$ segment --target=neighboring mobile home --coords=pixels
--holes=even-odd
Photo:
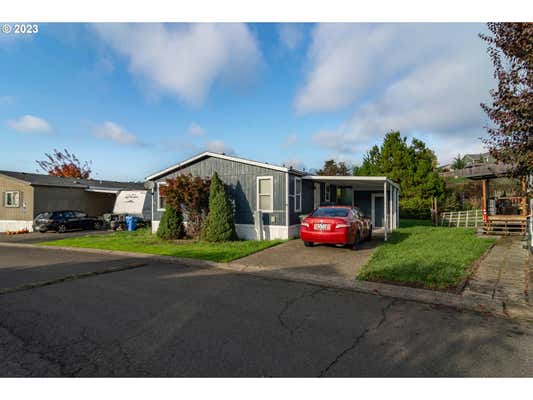
[[[33,219],[40,213],[47,211],[62,210],[80,210],[92,216],[96,216],[112,212],[117,194],[122,190],[144,190],[144,183],[104,181],[100,180],[65,178],[48,175],[0,170],[0,193],[2,200],[0,208],[0,232],[13,231],[24,229],[32,230]]]
[[[152,175],[146,178],[153,192],[152,213],[152,230],[156,231],[165,208],[165,199],[160,190],[161,186],[166,184],[166,180],[180,174],[189,174],[202,177],[210,177],[216,172],[229,189],[229,195],[234,205],[236,229],[239,237],[243,239],[284,239],[297,237],[299,233],[300,217],[309,213],[319,206],[324,204],[357,205],[372,219],[375,228],[383,228],[385,236],[399,225],[399,185],[384,177],[342,176],[323,176],[313,175],[288,167],[275,165],[212,152],[204,152]]]

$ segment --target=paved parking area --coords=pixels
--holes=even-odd
[[[58,240],[71,237],[86,236],[84,235],[105,234],[111,233],[114,231],[88,230],[83,231],[69,231],[61,234],[56,232],[47,232],[43,233],[37,232],[32,232],[25,234],[12,235],[8,235],[0,233],[0,242],[5,243],[29,243],[27,244]]]
[[[369,241],[361,243],[359,249],[355,251],[347,248],[330,245],[316,245],[312,247],[305,247],[301,239],[296,239],[237,260],[236,263],[249,266],[256,266],[271,270],[289,270],[293,273],[301,272],[302,274],[329,277],[338,277],[353,280],[359,270],[367,261],[373,252],[383,241],[382,235],[377,234]]]
[[[302,376],[533,376],[533,327],[529,324],[377,296],[330,289],[299,283],[267,279],[215,269],[202,269],[152,262],[143,267],[0,295],[0,376]],[[89,254],[40,249],[30,254],[23,248],[11,248],[10,258],[0,258],[0,266],[6,268],[15,260],[20,268],[25,268],[24,261],[53,269],[58,265],[75,269],[79,265],[103,263]]]

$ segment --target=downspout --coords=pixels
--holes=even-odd
[[[286,219],[285,224],[287,227],[287,235],[286,239],[290,239],[290,233],[289,204],[290,203],[289,198],[289,172],[286,172],[286,188],[285,186],[286,194],[285,198],[286,200],[285,207]]]
[[[387,203],[388,198],[387,193],[387,180],[385,180],[384,185],[384,205],[383,203],[384,211],[384,224],[383,222],[384,228],[384,240],[387,241],[388,239],[388,227],[387,208],[388,210]]]

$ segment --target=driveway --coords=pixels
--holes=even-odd
[[[69,231],[61,234],[56,232],[47,232],[43,233],[37,232],[32,232],[25,234],[11,235],[7,235],[0,232],[0,242],[7,243],[38,243],[48,241],[53,241],[67,238],[72,237],[76,237],[88,235],[101,234],[106,234],[113,233],[112,229],[108,231],[98,230],[85,230],[83,231]]]
[[[371,295],[328,289],[306,284],[268,279],[215,269],[202,269],[152,262],[142,267],[73,280],[0,295],[0,376],[301,376],[533,376],[533,327],[528,324]],[[59,267],[75,269],[82,265],[99,266],[108,261],[83,253],[44,249],[29,253],[27,249],[1,247],[0,266],[25,269],[37,264],[45,270]],[[112,262],[132,262],[113,258]]]
[[[376,248],[383,243],[383,236],[378,234],[369,241],[361,243],[359,249],[355,251],[347,248],[330,245],[316,245],[312,247],[305,247],[301,239],[295,239],[240,259],[236,263],[249,266],[256,266],[270,270],[289,270],[293,273],[300,273],[304,275],[311,275],[317,277],[336,277],[353,280],[359,270],[367,261]]]

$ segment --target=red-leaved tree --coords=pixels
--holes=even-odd
[[[54,176],[63,177],[85,179],[90,178],[91,171],[90,162],[82,162],[72,153],[65,149],[62,152],[54,149],[52,154],[44,153],[47,159],[40,161],[36,160],[36,162],[40,168],[50,175]]]
[[[166,197],[167,203],[177,209],[182,208],[186,222],[186,231],[188,236],[194,238],[199,238],[203,222],[208,213],[209,201],[209,190],[211,182],[211,178],[206,178],[194,177],[190,174],[180,174],[173,178],[166,180],[167,185],[161,187],[161,194]]]
[[[492,104],[480,104],[493,123],[488,129],[489,137],[483,141],[488,145],[490,152],[497,160],[510,165],[514,176],[526,176],[533,173],[533,23],[489,23],[488,27],[492,35],[479,35],[488,45],[488,53],[494,65],[494,75],[498,84],[497,89],[491,90]]]

